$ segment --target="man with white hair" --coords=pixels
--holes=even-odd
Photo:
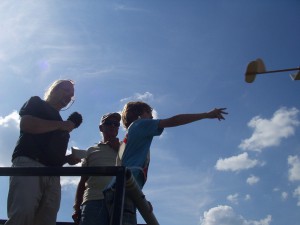
[[[60,115],[59,111],[67,106],[72,102],[74,95],[74,82],[71,80],[56,80],[49,88],[46,92],[43,100],[37,96],[31,97],[20,109],[19,114],[21,118],[20,123],[20,135],[15,147],[12,157],[12,167],[32,167],[61,166],[66,163],[73,165],[81,161],[72,155],[65,156],[70,135],[69,134],[73,129],[79,126],[82,120],[80,113],[74,113],[65,122]],[[5,225],[55,225],[58,211],[60,206],[61,193],[60,176],[11,176],[7,203],[8,219]]]

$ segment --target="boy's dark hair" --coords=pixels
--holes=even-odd
[[[147,104],[143,102],[139,101],[134,101],[136,102],[128,102],[124,107],[122,113],[122,122],[125,128],[127,129],[131,124],[133,122],[139,118],[143,113],[148,111],[152,112],[152,108]]]

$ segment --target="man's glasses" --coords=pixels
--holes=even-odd
[[[64,111],[70,108],[74,102],[75,101],[75,97],[74,95],[71,99],[72,100],[68,103],[69,104],[60,110],[63,111]]]
[[[118,122],[110,121],[106,121],[102,124],[108,126],[120,127],[120,123]]]

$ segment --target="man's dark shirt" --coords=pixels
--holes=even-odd
[[[20,135],[18,140],[14,151],[12,156],[12,160],[19,156],[26,156],[33,159],[38,161],[47,166],[63,166],[66,152],[70,135],[65,131],[54,131],[45,133],[37,134],[33,134],[25,132],[20,129]],[[42,100],[38,96],[34,96],[29,99],[21,108],[19,114],[21,117],[25,115],[29,115],[43,119],[48,120],[63,121],[58,111],[51,106],[46,102]]]

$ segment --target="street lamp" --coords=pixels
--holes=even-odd
[[[278,72],[294,71],[298,70],[298,72],[290,75],[293,80],[300,80],[300,67],[287,69],[275,70],[270,71],[266,71],[264,63],[262,59],[259,58],[254,61],[252,61],[248,64],[247,69],[245,75],[245,80],[247,83],[251,83],[254,82],[255,79],[257,74],[275,73]]]

